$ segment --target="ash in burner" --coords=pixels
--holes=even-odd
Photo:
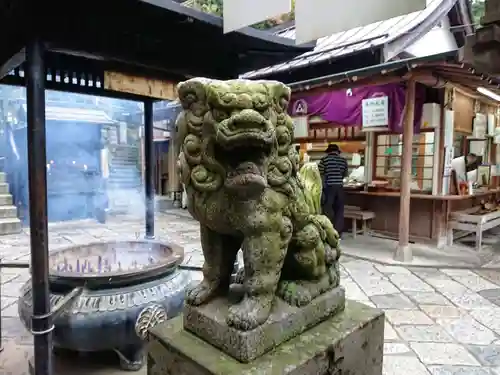
[[[61,273],[96,274],[117,273],[121,273],[129,271],[136,271],[164,263],[170,259],[171,253],[167,247],[140,243],[138,244],[101,244],[97,245],[77,247],[58,252],[51,254],[51,269],[56,272]]]

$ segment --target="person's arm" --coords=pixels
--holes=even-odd
[[[348,164],[346,159],[344,159],[344,167],[343,178],[346,178],[348,175]]]
[[[325,176],[324,175],[325,169],[324,162],[324,158],[322,158],[318,164],[318,167],[321,177]]]

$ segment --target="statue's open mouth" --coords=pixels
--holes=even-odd
[[[259,139],[253,138],[244,143],[226,144],[224,148],[218,144],[215,148],[215,158],[226,167],[226,179],[225,183],[226,187],[238,189],[240,188],[249,189],[255,188],[258,192],[267,186],[267,182],[265,175],[265,170],[266,159],[270,157],[272,145],[268,142]]]

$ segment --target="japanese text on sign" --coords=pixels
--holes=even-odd
[[[363,128],[378,127],[383,127],[388,126],[389,119],[388,112],[388,96],[384,96],[380,97],[366,99],[362,100],[362,114]]]

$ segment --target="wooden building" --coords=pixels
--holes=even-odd
[[[246,77],[279,79],[289,81],[293,91],[290,111],[296,122],[297,142],[310,159],[320,159],[328,143],[337,142],[349,160],[358,162],[362,153],[364,157],[364,185],[351,188],[347,194],[346,217],[363,219],[362,211],[369,213],[372,233],[399,240],[397,259],[411,258],[410,242],[428,243],[440,247],[450,243],[463,232],[477,232],[477,248],[481,247],[481,231],[500,223],[498,214],[484,207],[488,201],[497,201],[497,165],[500,161],[497,156],[496,135],[499,86],[497,79],[477,71],[472,66],[458,63],[458,49],[464,45],[466,35],[471,33],[470,11],[466,2],[434,1],[426,10],[331,36],[318,41],[316,49],[288,62],[245,74]],[[455,182],[451,168],[451,159],[473,152],[481,157],[482,164],[478,171],[481,187],[465,194]],[[295,32],[291,29],[285,32],[290,36]]]

